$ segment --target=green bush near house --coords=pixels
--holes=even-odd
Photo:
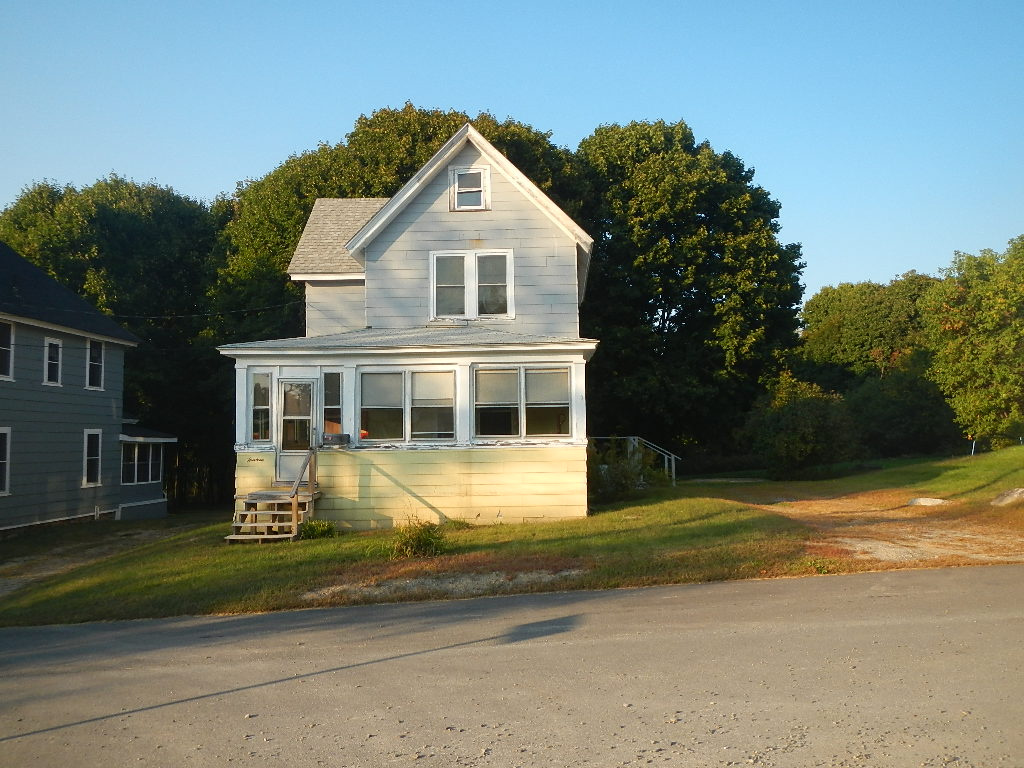
[[[310,539],[333,538],[338,534],[337,528],[332,521],[319,519],[311,519],[302,524],[300,531],[300,539]]]

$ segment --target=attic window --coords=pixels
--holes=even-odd
[[[454,168],[450,169],[450,209],[454,211],[481,210],[486,210],[490,208],[490,197],[489,168],[485,166],[476,167]]]

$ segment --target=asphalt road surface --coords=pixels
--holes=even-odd
[[[247,766],[572,766],[1024,766],[1024,566],[991,566],[599,592],[584,592],[291,612],[270,615],[174,619],[0,630],[0,767]]]

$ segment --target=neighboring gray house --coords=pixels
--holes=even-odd
[[[282,490],[305,485],[304,501],[315,502],[316,516],[353,529],[388,527],[414,519],[460,519],[481,523],[563,519],[587,514],[585,367],[598,342],[580,337],[578,319],[593,240],[471,125],[466,124],[390,199],[317,199],[288,269],[292,279],[306,286],[306,336],[226,345],[219,350],[236,361],[236,535],[293,536],[293,527],[270,525]],[[307,461],[313,461],[313,482],[305,486]]]
[[[177,439],[124,422],[122,412],[124,350],[139,344],[139,339],[21,257],[7,245],[0,242],[0,530],[81,517],[112,515],[120,519],[163,516],[167,507],[162,480],[165,447]]]

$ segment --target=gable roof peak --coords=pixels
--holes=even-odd
[[[503,154],[467,121],[456,132],[370,220],[344,244],[347,251],[353,253],[361,250],[375,238],[437,174],[446,169],[448,165],[467,143],[472,143],[488,162],[500,169],[509,181],[532,202],[558,227],[576,241],[578,249],[588,261],[594,240]]]

